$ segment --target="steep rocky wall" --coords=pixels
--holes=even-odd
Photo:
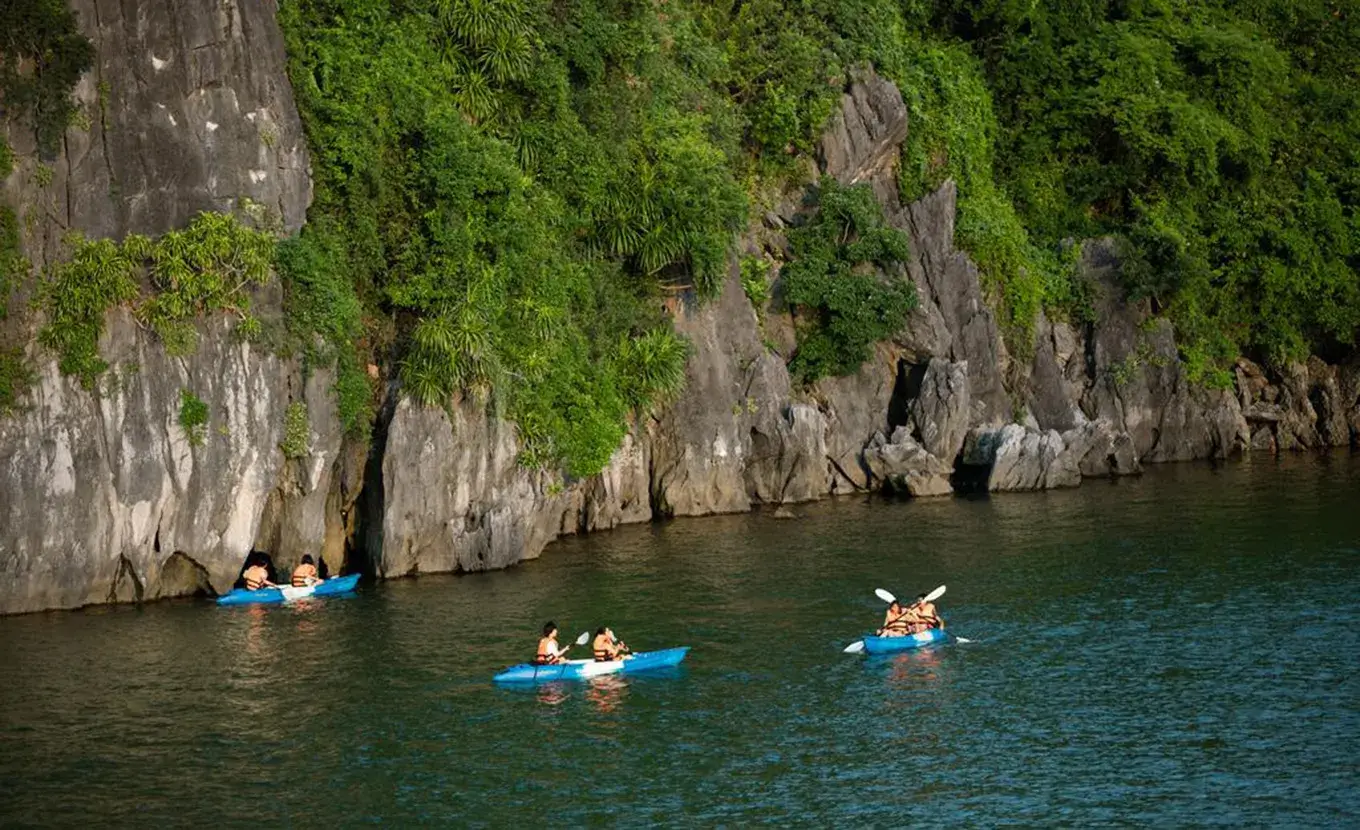
[[[407,399],[396,400],[381,452],[382,492],[378,531],[371,536],[368,552],[380,576],[392,577],[431,572],[477,571],[504,567],[536,556],[558,535],[616,527],[620,524],[650,520],[652,514],[648,491],[648,447],[628,436],[603,473],[590,479],[566,482],[559,473],[525,468],[518,463],[518,443],[514,425],[495,416],[486,401],[471,397],[457,400],[448,410],[418,406]]]
[[[41,317],[17,312],[3,322],[0,341],[26,344],[26,358],[38,377],[12,414],[0,419],[0,614],[229,588],[252,544],[267,546],[283,564],[325,550],[333,567],[340,567],[345,519],[357,488],[324,371],[304,375],[299,365],[239,341],[226,317],[202,321],[196,353],[176,359],[123,309],[109,312],[99,351],[111,367],[92,391],[59,374],[54,357],[34,343]],[[269,222],[294,230],[302,224],[311,193],[306,149],[286,72],[283,45],[272,0],[169,1],[72,0],[77,23],[96,48],[95,65],[74,90],[82,112],[54,158],[38,158],[31,133],[10,123],[5,136],[18,155],[15,171],[0,185],[0,200],[20,218],[22,249],[38,268],[63,258],[65,233],[118,238],[132,232],[154,235],[183,226],[199,211],[230,211],[249,199],[267,209]],[[289,403],[306,403],[310,436],[305,456],[286,460],[280,446]],[[208,404],[209,419],[200,444],[191,443],[178,422],[184,389]],[[254,299],[261,316],[277,315],[278,292],[266,290]],[[29,284],[15,294],[10,310],[22,309]]]
[[[306,550],[318,550],[325,531],[324,504],[339,437],[312,430],[309,457],[287,462],[280,449],[287,403],[300,399],[325,423],[329,394],[324,376],[304,386],[297,367],[235,340],[223,318],[207,324],[195,355],[174,359],[124,311],[111,312],[101,350],[111,367],[93,393],[58,373],[52,360],[39,360],[42,373],[23,410],[0,421],[0,611],[14,612],[175,595],[203,588],[226,590],[235,579],[244,553],[255,541],[267,503],[288,469],[298,465],[299,492],[290,513],[289,536]],[[181,392],[186,389],[208,404],[209,414],[199,443],[191,439],[179,422]]]

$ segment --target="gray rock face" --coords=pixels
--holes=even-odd
[[[96,47],[95,68],[81,79],[74,93],[90,126],[68,129],[60,156],[46,161],[52,178],[46,186],[39,184],[33,135],[13,126],[7,137],[20,158],[0,195],[34,231],[26,238],[28,256],[40,265],[60,257],[60,241],[66,230],[79,230],[87,236],[120,238],[129,233],[157,234],[185,225],[199,211],[229,212],[244,197],[269,208],[290,231],[301,226],[311,195],[308,156],[286,69],[284,47],[272,0],[166,0],[160,3],[71,0],[78,26]]]
[[[1237,399],[1228,392],[1197,387],[1188,380],[1180,362],[1170,323],[1164,319],[1152,319],[1147,301],[1130,302],[1120,282],[1118,257],[1112,240],[1096,240],[1083,247],[1083,267],[1086,275],[1097,287],[1096,320],[1086,343],[1088,381],[1080,405],[1087,419],[1105,419],[1130,436],[1137,456],[1144,462],[1154,462],[1226,457],[1245,448],[1251,437]]]
[[[931,360],[924,374],[919,394],[908,406],[909,418],[915,434],[926,451],[938,458],[952,462],[959,452],[969,429],[970,405],[970,391],[966,363],[952,363],[937,358]]]
[[[871,489],[876,486],[862,460],[863,449],[876,434],[890,430],[889,416],[893,395],[897,385],[899,360],[896,349],[890,344],[879,344],[875,349],[873,357],[858,373],[850,376],[820,379],[811,392],[826,414],[827,426],[826,450],[830,465],[829,492],[842,493]]]
[[[567,483],[555,472],[526,468],[518,463],[519,447],[514,425],[489,413],[485,401],[460,399],[447,411],[399,400],[388,427],[382,467],[383,492],[381,545],[369,553],[380,575],[390,577],[441,572],[468,572],[502,568],[538,556],[546,545],[561,535],[651,519],[646,473],[647,451],[630,436],[616,452],[606,470],[591,479]]]
[[[832,120],[820,144],[820,165],[824,173],[845,184],[853,184],[863,181],[871,182],[880,198],[887,196],[896,202],[896,186],[891,174],[897,163],[900,145],[908,136],[908,112],[900,92],[895,85],[870,70],[862,71],[843,96],[841,110]]]
[[[751,507],[744,475],[750,448],[750,422],[761,406],[751,393],[752,369],[757,368],[764,351],[756,333],[756,315],[741,287],[736,269],[731,269],[719,299],[702,306],[691,300],[677,308],[674,318],[675,329],[689,339],[693,347],[683,394],[663,415],[652,431],[652,481],[653,507],[662,515],[686,516],[747,511]]]
[[[957,189],[951,180],[934,193],[906,207],[891,221],[909,233],[912,257],[908,270],[917,287],[918,299],[925,310],[915,317],[925,324],[925,330],[913,333],[910,327],[903,345],[929,350],[930,355],[967,365],[970,390],[970,425],[997,425],[1011,419],[1010,399],[1002,381],[1010,361],[993,311],[985,302],[977,268],[967,256],[953,247]],[[937,320],[943,324],[943,333],[937,324]]]
[[[208,586],[219,592],[228,590],[257,534],[266,505],[285,477],[281,443],[286,405],[300,399],[318,414],[309,456],[296,462],[300,494],[286,506],[290,550],[319,552],[326,532],[324,506],[339,445],[338,432],[325,423],[328,378],[319,373],[314,384],[301,385],[299,368],[237,341],[220,317],[205,326],[198,351],[188,358],[172,358],[124,312],[111,312],[100,351],[112,366],[93,395],[59,374],[52,360],[33,355],[42,375],[20,412],[0,420],[0,568],[0,613],[159,597]],[[197,445],[179,424],[181,390],[188,390],[208,404],[209,418]]]
[[[1060,435],[1056,430],[1028,429],[1017,424],[1010,424],[998,429],[976,429],[969,433],[963,449],[962,459],[965,464],[987,470],[987,489],[993,492],[1035,490],[1077,486],[1084,476],[1120,475],[1138,472],[1139,466],[1127,435],[1117,431],[1105,420],[1082,425]]]
[[[952,466],[925,450],[904,427],[899,427],[888,440],[881,432],[875,435],[863,452],[864,461],[870,480],[889,492],[915,497],[947,495],[953,492],[950,480]]]

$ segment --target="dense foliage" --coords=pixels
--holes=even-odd
[[[93,63],[94,47],[77,29],[74,17],[64,0],[8,0],[0,9],[0,111],[8,120],[24,122],[33,129],[39,151],[44,157],[53,154],[75,109],[69,92],[79,78]],[[9,154],[0,141],[0,157]],[[5,170],[4,158],[0,159],[0,171]]]
[[[250,302],[247,287],[268,281],[274,252],[274,236],[249,228],[227,214],[200,213],[187,228],[166,234],[155,240],[131,234],[119,244],[107,239],[89,241],[75,235],[68,239],[72,258],[51,268],[38,285],[36,301],[47,321],[39,333],[39,342],[57,353],[61,372],[75,376],[89,389],[108,366],[99,355],[98,344],[108,308],[129,303],[140,321],[155,330],[172,354],[190,354],[198,344],[193,319],[208,311],[227,311],[242,318],[237,330],[248,335],[259,326],[249,314]],[[138,278],[143,276],[156,290],[144,294]]]
[[[1272,362],[1301,358],[1310,351],[1338,357],[1353,348],[1360,319],[1360,216],[1360,5],[1352,0],[1300,3],[1289,0],[1086,0],[1062,2],[940,0],[933,23],[966,41],[983,62],[1002,128],[996,139],[999,172],[1032,234],[1050,246],[1064,237],[1114,233],[1125,239],[1131,288],[1172,315],[1193,373],[1207,380],[1227,383],[1226,366],[1242,349]]]
[[[204,219],[159,241],[85,242],[36,291],[48,321],[40,337],[87,384],[103,369],[96,347],[103,308],[125,301],[176,350],[193,348],[191,318],[208,309],[236,310],[245,335],[272,337],[249,315],[242,290],[275,267],[284,280],[286,342],[313,363],[335,363],[340,415],[349,429],[363,432],[373,415],[372,364],[396,363],[405,392],[432,406],[479,394],[520,425],[526,464],[558,464],[575,475],[599,470],[617,444],[630,417],[677,393],[688,349],[660,312],[664,294],[690,288],[711,297],[729,269],[733,236],[785,186],[806,184],[807,159],[848,81],[870,63],[901,88],[911,120],[898,174],[903,198],[920,198],[950,178],[958,184],[957,242],[976,259],[1015,355],[1027,353],[1036,312],[1085,319],[1091,290],[1076,278],[1074,240],[1108,234],[1121,239],[1130,289],[1173,320],[1194,379],[1224,384],[1231,361],[1242,352],[1276,363],[1314,352],[1336,358],[1353,350],[1360,321],[1360,29],[1360,0],[770,0],[283,0],[279,13],[312,158],[316,195],[303,233],[280,244],[227,220]],[[821,183],[814,213],[789,234],[791,257],[781,270],[784,297],[798,310],[799,348],[791,368],[805,380],[856,369],[875,340],[892,334],[914,300],[905,283],[889,278],[905,255],[905,241],[884,226],[866,191]],[[92,56],[61,0],[23,0],[0,11],[0,108],[33,128],[47,153],[71,117],[70,87]],[[0,286],[27,267],[17,256],[14,215],[0,211]],[[759,307],[770,292],[768,263],[751,257],[739,264],[742,287]],[[291,413],[290,451],[301,452],[301,411]],[[24,374],[2,371],[0,402]],[[0,142],[0,173],[10,166],[9,148]]]
[[[872,344],[899,331],[916,301],[914,286],[905,276],[903,266],[908,255],[906,234],[886,225],[879,205],[867,184],[846,188],[826,176],[815,192],[817,211],[808,222],[788,232],[793,259],[783,270],[784,299],[797,313],[799,345],[789,368],[806,382],[828,375],[850,374],[858,370],[868,358]]]

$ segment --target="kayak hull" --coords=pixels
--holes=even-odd
[[[527,663],[510,667],[494,676],[494,681],[504,683],[527,683],[569,680],[583,680],[598,676],[613,674],[632,674],[649,670],[676,666],[683,660],[689,650],[688,646],[649,652],[640,652],[622,660],[602,662],[591,660],[574,660],[556,664],[543,666]]]
[[[952,637],[943,629],[928,629],[928,630],[909,635],[897,637],[883,637],[868,635],[863,638],[864,646],[864,652],[868,654],[885,654],[913,650],[948,641]]]
[[[330,596],[347,593],[354,591],[360,577],[359,573],[327,580],[312,586],[296,588],[289,586],[278,588],[264,588],[257,590],[235,589],[220,597],[216,601],[218,605],[277,604],[303,599]]]

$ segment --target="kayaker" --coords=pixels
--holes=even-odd
[[[538,665],[549,665],[559,663],[570,646],[559,648],[557,640],[558,630],[554,622],[550,621],[543,626],[543,636],[539,641],[534,662]]]
[[[882,627],[877,631],[878,636],[887,637],[905,636],[911,633],[912,627],[911,613],[908,609],[904,609],[899,601],[894,599],[890,604]]]
[[[596,661],[605,662],[617,660],[627,654],[631,653],[625,644],[617,640],[612,630],[606,627],[600,627],[597,631],[592,644],[593,655]]]
[[[269,578],[268,570],[258,560],[245,570],[242,577],[245,583],[246,590],[259,590],[265,587],[278,587]]]
[[[304,555],[300,563],[293,571],[291,577],[291,584],[295,587],[304,587],[313,585],[320,581],[312,556]]]
[[[917,597],[916,603],[912,607],[914,619],[919,626],[918,630],[926,630],[932,628],[944,628],[944,622],[937,612],[935,605],[931,602],[927,602],[925,593]]]

